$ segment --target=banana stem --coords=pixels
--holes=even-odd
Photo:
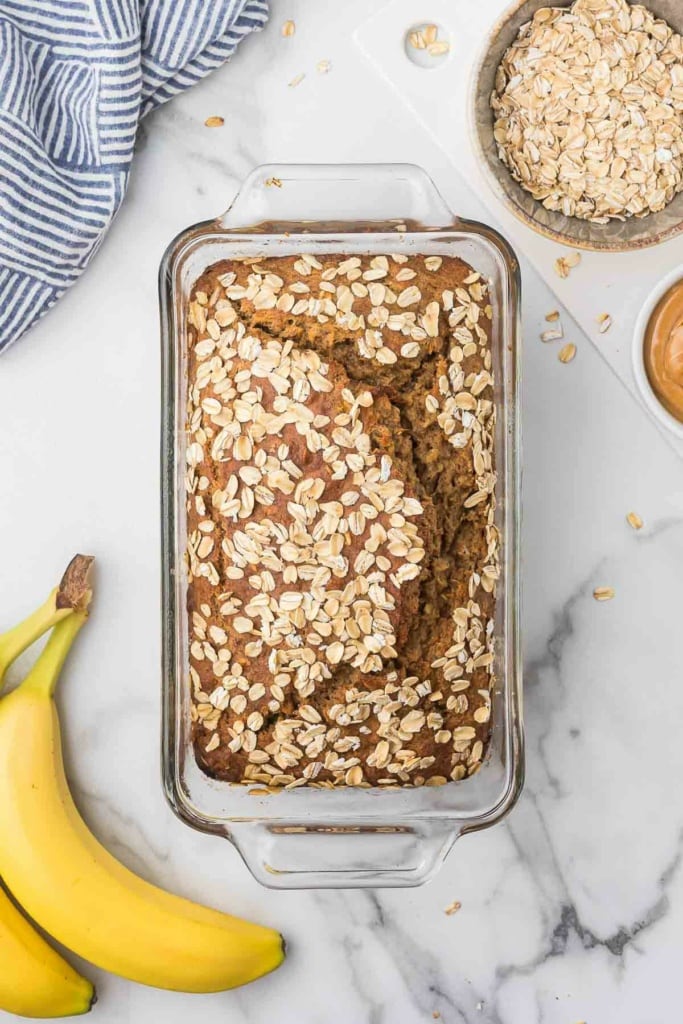
[[[33,667],[21,685],[19,689],[28,689],[39,693],[44,696],[52,696],[54,692],[64,662],[76,636],[88,617],[87,611],[76,610],[55,625],[46,645]]]
[[[27,648],[49,629],[62,619],[72,614],[73,610],[67,607],[57,608],[56,603],[58,591],[56,587],[45,603],[20,623],[0,636],[0,687],[6,671],[10,664]]]
[[[7,668],[19,655],[49,629],[74,612],[87,609],[91,596],[89,581],[93,560],[92,556],[76,555],[69,564],[58,587],[53,590],[47,600],[35,611],[20,623],[0,636],[0,691]]]

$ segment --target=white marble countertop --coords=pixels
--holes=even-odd
[[[436,879],[421,890],[270,892],[253,881],[229,843],[192,832],[175,819],[162,794],[159,769],[159,357],[156,273],[163,248],[181,228],[224,209],[246,172],[262,161],[406,160],[423,164],[465,216],[482,216],[475,181],[463,192],[441,152],[405,111],[353,45],[352,30],[380,2],[277,2],[269,29],[247,41],[232,64],[143,123],[129,198],[86,276],[33,332],[0,359],[0,516],[2,567],[0,626],[10,625],[42,597],[74,550],[98,555],[97,606],[62,683],[69,768],[81,808],[98,835],[130,866],[161,885],[282,929],[289,941],[289,960],[276,974],[236,992],[198,998],[145,989],[91,969],[100,993],[95,1018],[105,1024],[180,1023],[190,1014],[205,1024],[423,1024],[439,1013],[444,1024],[670,1024],[683,936],[683,813],[680,796],[683,750],[674,724],[683,719],[681,600],[683,496],[680,461],[586,339],[565,318],[566,334],[579,346],[576,360],[563,366],[554,347],[538,341],[544,314],[558,303],[522,259],[524,290],[524,626],[527,784],[519,805],[500,827],[460,840]],[[616,599],[599,605],[591,596],[595,585],[613,585]],[[642,515],[646,527],[637,534],[624,521],[630,509]],[[290,16],[298,23],[295,37],[283,40],[279,25]],[[213,113],[225,116],[225,128],[209,130],[202,123]],[[443,909],[457,898],[463,909],[448,917]],[[319,59],[332,60],[328,75],[315,71]],[[300,71],[307,76],[296,89],[286,85]]]

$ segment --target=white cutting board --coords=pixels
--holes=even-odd
[[[357,28],[355,41],[368,60],[387,81],[442,148],[467,184],[476,192],[515,249],[527,257],[649,416],[638,394],[631,367],[631,344],[635,319],[648,294],[664,275],[683,265],[683,236],[639,253],[616,254],[583,252],[580,265],[563,280],[554,272],[554,259],[569,250],[534,233],[507,211],[490,188],[469,141],[469,85],[473,66],[481,53],[492,25],[509,4],[504,0],[423,0],[418,6],[414,0],[393,0]],[[449,57],[436,67],[426,69],[411,63],[404,50],[404,34],[413,25],[426,22],[439,24],[452,45]],[[602,313],[610,313],[613,322],[609,332],[600,335],[596,318]],[[661,427],[661,431],[682,458],[683,443]]]

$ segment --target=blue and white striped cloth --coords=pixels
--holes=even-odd
[[[244,36],[266,24],[269,0],[0,0],[0,353],[42,316],[80,275],[98,247],[125,194],[139,119],[229,59]]]

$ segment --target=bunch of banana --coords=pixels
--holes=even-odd
[[[57,1017],[86,1013],[95,1001],[94,989],[91,983],[76,972],[34,929],[4,891],[0,887],[0,1008],[17,1015],[32,1017]],[[90,598],[87,581],[91,560],[78,555],[69,566],[58,588],[53,590],[44,604],[19,625],[0,636],[0,690],[8,667],[22,652],[49,629],[78,609],[86,608]]]
[[[216,992],[246,983],[276,969],[284,958],[283,938],[275,931],[230,916],[170,894],[142,880],[110,855],[89,831],[72,800],[63,765],[59,722],[53,695],[61,667],[77,633],[87,619],[89,559],[77,555],[62,584],[45,605],[21,625],[0,638],[0,673],[35,638],[52,626],[52,634],[32,670],[18,688],[0,700],[0,876],[21,906],[54,938],[99,967],[140,983],[185,992]],[[0,1008],[30,1016],[55,1016],[85,1012],[92,1004],[93,990],[39,937],[6,897],[0,901]],[[3,978],[14,978],[9,992],[3,989]]]

